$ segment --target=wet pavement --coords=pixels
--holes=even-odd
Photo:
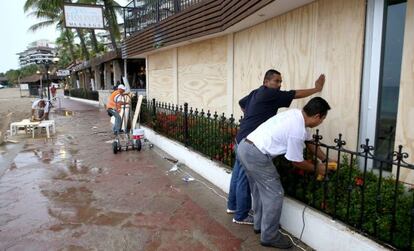
[[[105,111],[89,105],[66,99],[62,99],[61,107],[52,114],[56,122],[57,133],[49,140],[38,134],[33,140],[29,135],[20,135],[12,139],[19,140],[18,144],[9,144],[0,147],[0,250],[270,250],[259,245],[259,235],[255,235],[251,226],[238,225],[231,222],[232,216],[225,213],[226,205],[224,193],[181,164],[177,171],[170,171],[174,164],[166,159],[171,157],[155,147],[151,149],[145,144],[142,151],[126,151],[113,155],[110,141],[113,137],[110,132],[109,118]],[[191,176],[196,180],[187,182],[182,179]]]

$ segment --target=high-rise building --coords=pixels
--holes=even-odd
[[[57,52],[55,44],[47,40],[40,40],[32,42],[28,45],[26,50],[16,54],[19,55],[19,63],[21,67],[27,66],[33,64],[37,64],[42,63],[51,62],[54,57],[55,57]]]

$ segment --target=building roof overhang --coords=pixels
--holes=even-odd
[[[122,58],[142,58],[149,54],[162,50],[168,49],[232,33],[248,28],[272,18],[288,12],[292,10],[310,3],[315,0],[263,0],[259,1],[243,0],[234,1],[232,0],[214,0],[210,1],[203,1],[179,13],[165,19],[136,33],[125,39],[122,45]]]

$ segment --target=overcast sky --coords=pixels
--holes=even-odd
[[[29,17],[24,13],[23,8],[25,0],[0,0],[0,72],[4,72],[4,73],[10,69],[18,69],[19,67],[17,53],[24,51],[29,43],[41,39],[47,39],[54,42],[58,35],[54,27],[50,27],[38,30],[34,33],[28,30],[28,28],[39,21],[39,20]],[[124,0],[117,1],[120,5],[124,6],[130,1]]]

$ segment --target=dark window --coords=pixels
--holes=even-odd
[[[387,0],[384,15],[384,27],[382,53],[381,71],[379,87],[378,111],[377,115],[376,136],[375,149],[376,147],[376,155],[383,158],[392,158],[392,153],[394,149],[397,113],[398,111],[398,104],[400,80],[402,58],[406,8],[406,1]],[[390,170],[391,166],[383,168]]]

